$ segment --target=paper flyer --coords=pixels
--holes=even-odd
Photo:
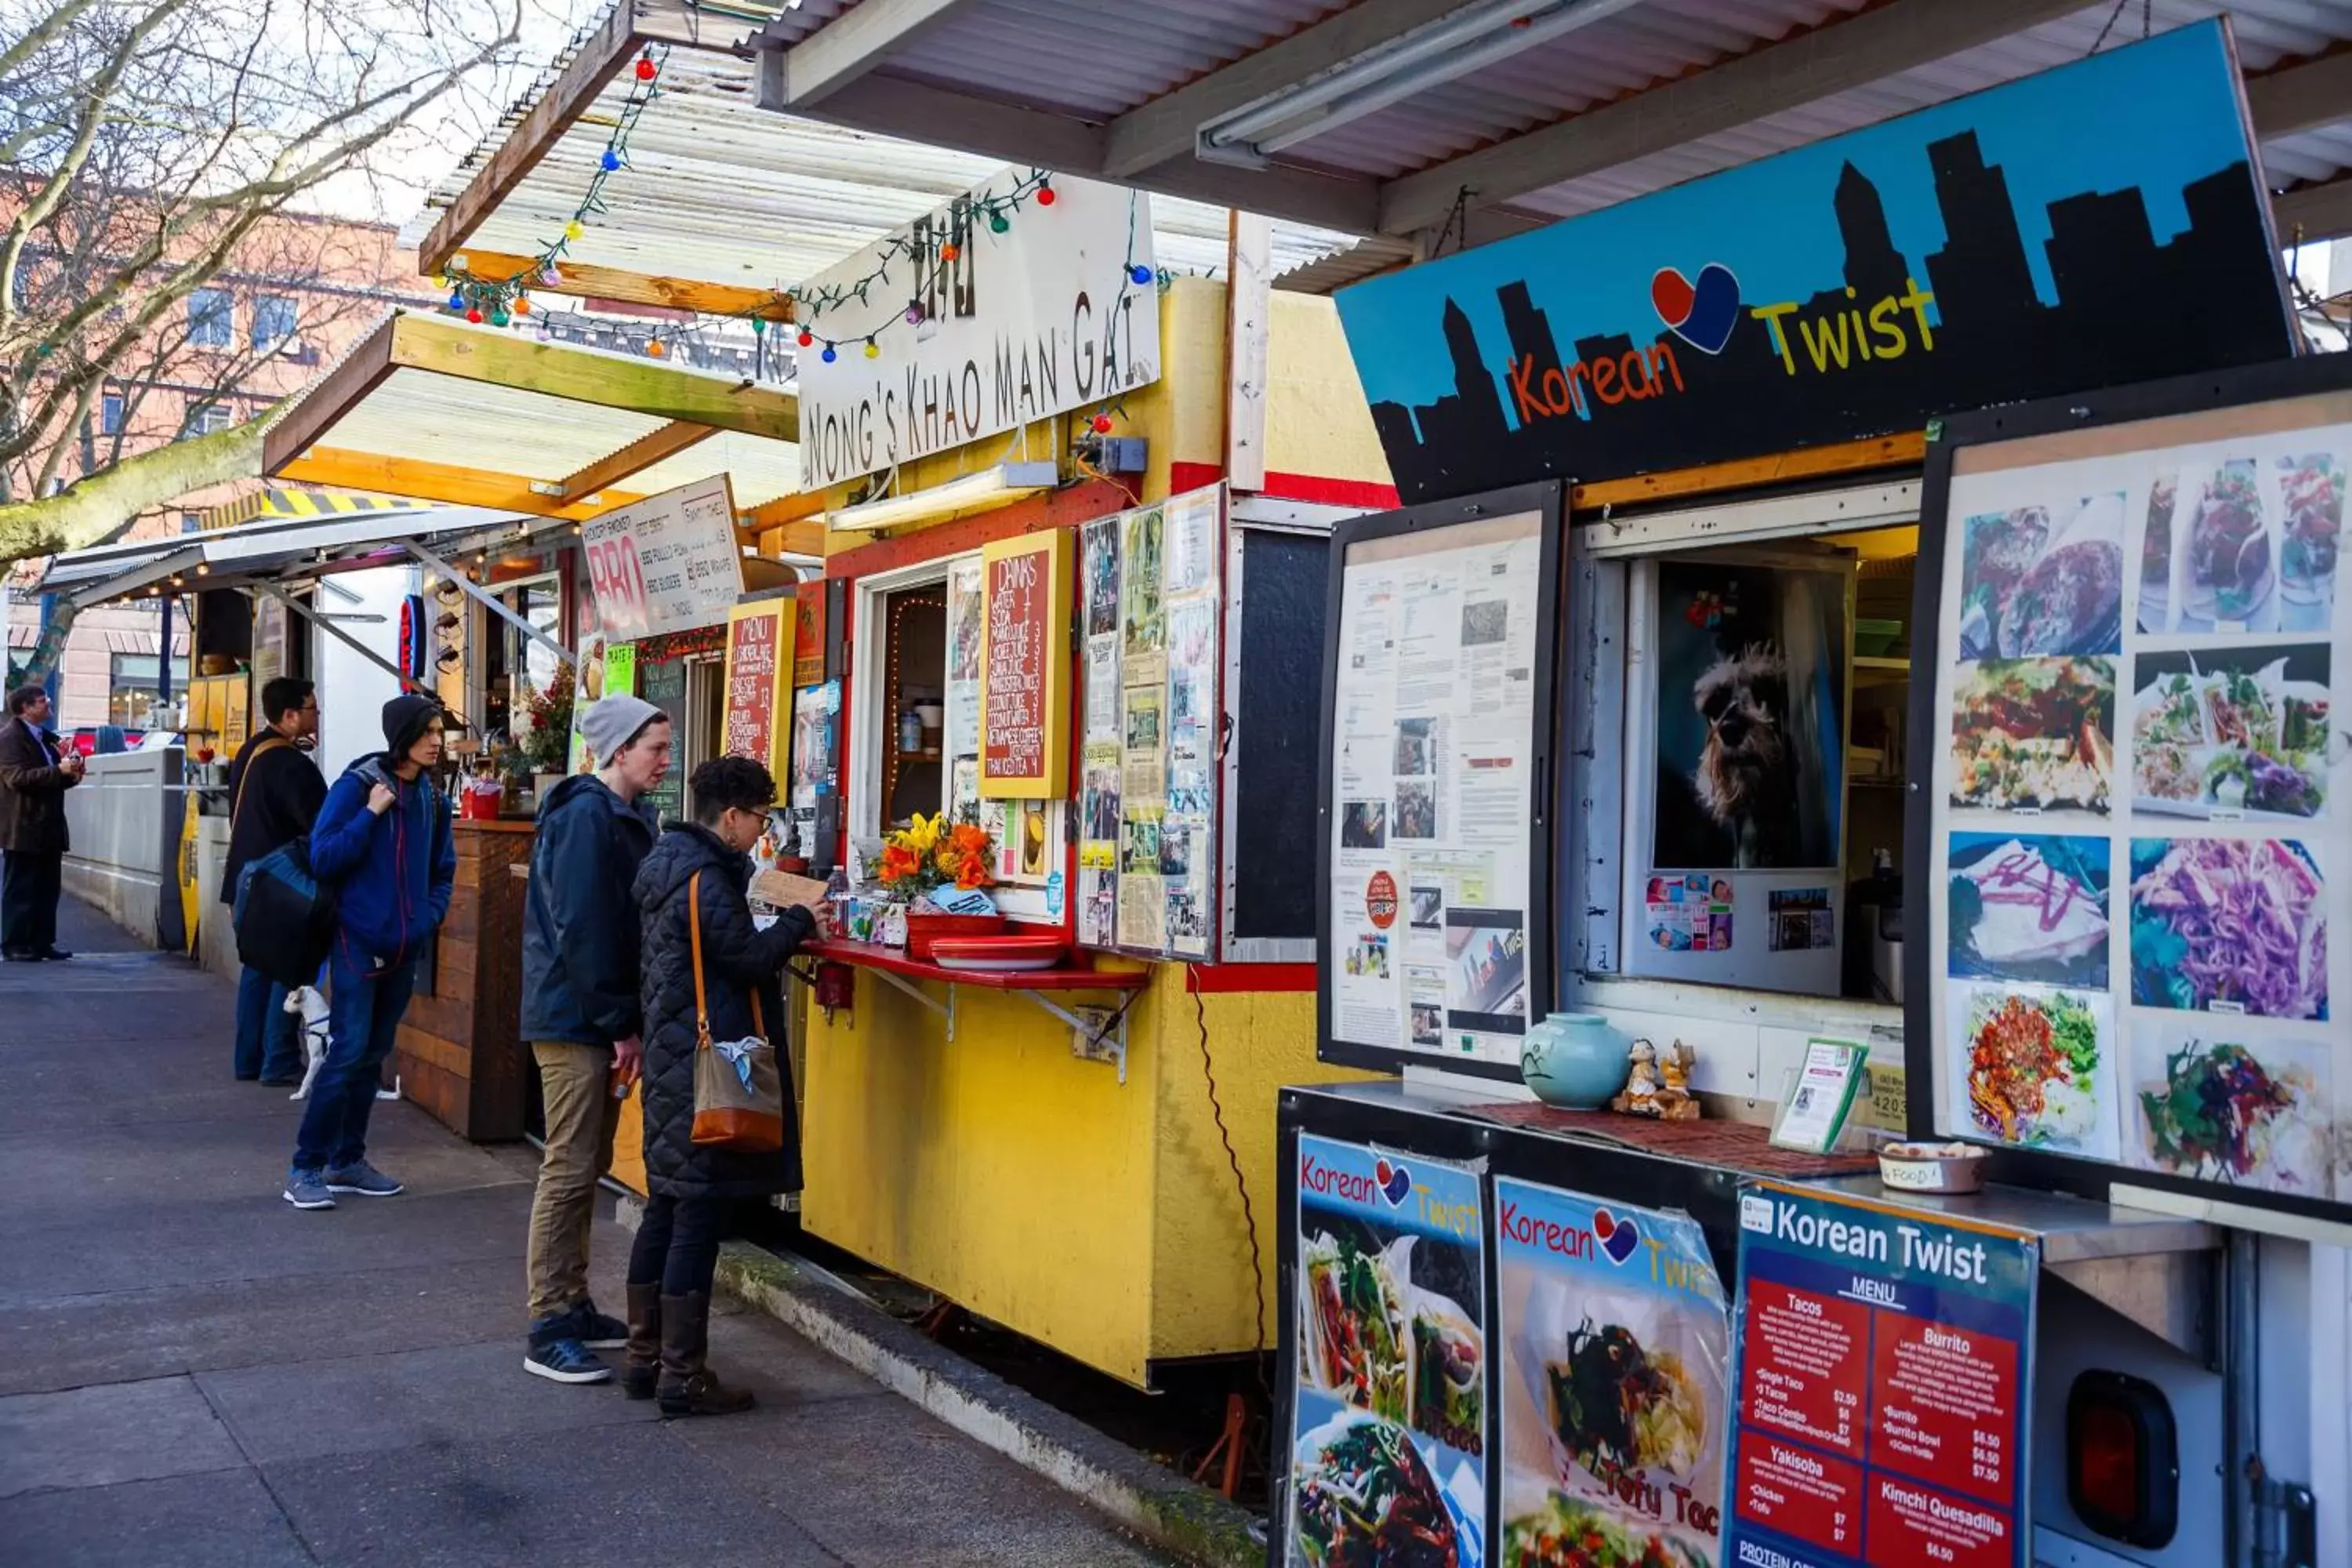
[[[1530,513],[1351,546],[1342,579],[1332,780],[1330,980],[1335,1036],[1352,1044],[1516,1064],[1528,1014],[1528,822],[1531,816],[1541,517]],[[1181,639],[1182,617],[1170,616],[1170,638]]]

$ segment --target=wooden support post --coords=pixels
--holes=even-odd
[[[1266,385],[1269,367],[1271,220],[1235,209],[1229,216],[1224,471],[1235,493],[1263,491],[1266,474]]]

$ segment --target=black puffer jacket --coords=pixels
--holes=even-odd
[[[767,1037],[786,1062],[785,1022],[779,978],[783,963],[815,930],[806,910],[789,909],[763,933],[752,925],[747,898],[751,861],[698,824],[670,824],[640,868],[635,883],[644,940],[642,967],[644,1158],[651,1193],[679,1198],[764,1196],[800,1190],[801,1170],[797,1121],[789,1079],[783,1100],[784,1145],[777,1154],[754,1155],[697,1146],[691,1142],[697,1031],[688,893],[697,872],[704,981],[713,1038],[738,1039],[753,1032],[750,995],[756,986]]]

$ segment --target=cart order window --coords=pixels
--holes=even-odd
[[[885,827],[902,826],[914,816],[939,813],[946,803],[945,745],[943,732],[948,642],[945,583],[934,583],[886,595],[880,599],[886,636],[883,699],[879,708],[882,767],[882,816]]]
[[[1624,562],[1625,668],[1617,970],[1624,975],[1885,1003],[1899,999],[1905,726],[1910,673],[1906,636],[1917,532],[1913,527],[1663,552]]]

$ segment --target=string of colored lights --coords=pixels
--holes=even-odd
[[[660,77],[669,51],[667,45],[647,45],[632,68],[633,81],[586,190],[559,235],[535,251],[534,265],[509,278],[495,279],[476,276],[454,257],[444,279],[451,290],[446,308],[473,322],[503,327],[531,310],[528,290],[534,285],[552,289],[562,285],[560,264],[572,243],[583,237],[588,218],[611,211],[603,197],[607,180],[629,166],[628,141],[645,110],[661,94]],[[649,339],[645,352],[656,358],[665,352],[658,335]]]

